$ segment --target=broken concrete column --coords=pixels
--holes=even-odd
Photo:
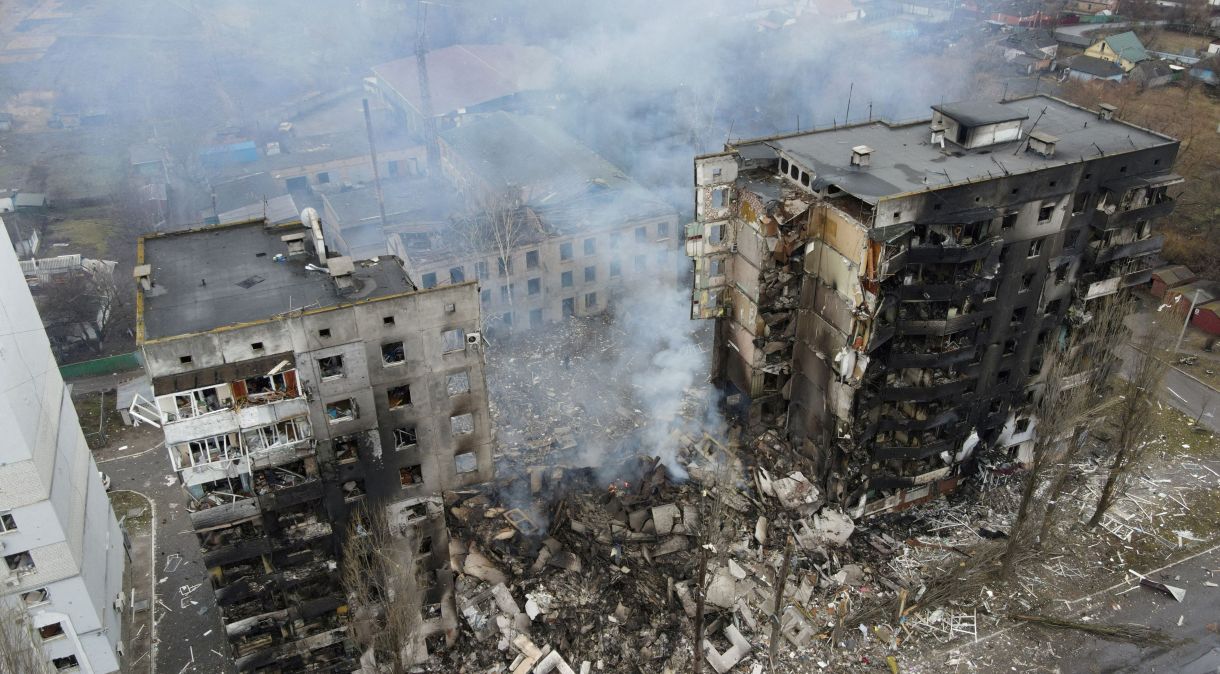
[[[855,526],[851,518],[846,514],[826,509],[814,516],[813,527],[819,538],[831,545],[841,545],[845,544],[854,530]]]

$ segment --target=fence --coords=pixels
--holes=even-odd
[[[138,369],[143,366],[138,352],[123,354],[76,363],[60,366],[60,374],[65,380],[104,375]]]

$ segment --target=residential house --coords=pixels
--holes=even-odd
[[[1084,51],[1084,55],[1112,62],[1118,65],[1124,73],[1130,72],[1140,63],[1151,59],[1145,48],[1134,32],[1129,31],[1109,36],[1096,41]]]
[[[7,213],[0,221],[3,225],[18,257],[23,259],[32,257],[37,254],[41,240],[40,233],[44,225],[43,218],[28,211]]]
[[[1163,298],[1168,290],[1197,280],[1197,275],[1187,267],[1183,265],[1175,265],[1166,267],[1153,271],[1150,289],[1153,296],[1159,298]]]
[[[1179,78],[1179,73],[1186,69],[1181,66],[1177,66],[1168,62],[1159,60],[1148,60],[1140,63],[1128,74],[1131,80],[1137,83],[1143,88],[1153,88],[1168,85]]]

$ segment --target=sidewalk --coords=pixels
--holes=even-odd
[[[130,543],[130,547],[125,586],[125,604],[123,613],[126,672],[131,674],[156,673],[155,662],[151,652],[153,645],[154,631],[152,623],[155,608],[152,595],[154,583],[152,572],[154,554],[152,533],[155,516],[155,505],[138,492],[120,490],[111,492],[110,499],[117,518],[124,520]]]

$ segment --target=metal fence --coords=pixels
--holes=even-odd
[[[123,354],[60,366],[61,377],[66,380],[105,375],[138,369],[143,366],[138,352]]]

